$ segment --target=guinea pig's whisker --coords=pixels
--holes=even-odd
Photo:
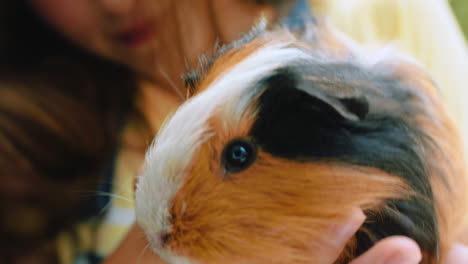
[[[121,199],[126,201],[131,202],[130,200],[122,196],[117,195],[110,193],[99,191],[88,191],[80,190],[76,190],[71,192],[78,193],[82,197],[86,199],[95,198],[99,196],[106,196]],[[112,201],[108,201],[99,211],[97,214],[100,215],[107,211],[110,207],[112,205]]]
[[[112,183],[115,185],[114,189],[116,193],[119,193],[126,196],[127,197],[133,197],[134,194],[133,189],[133,184],[129,185],[127,181],[127,183],[122,182],[120,183]],[[129,199],[131,198],[126,198]],[[136,175],[135,177],[137,177]]]
[[[183,200],[182,205],[180,212],[181,216],[183,216],[187,208],[187,205],[185,201],[184,202]]]
[[[142,251],[139,255],[138,260],[137,258],[137,263],[140,264],[142,260],[142,258],[147,249],[151,246],[150,245],[148,242],[147,244],[142,250]]]
[[[201,137],[200,142],[201,146],[202,145],[207,142],[213,137],[216,135],[216,132],[210,132],[205,134]]]
[[[108,201],[110,202],[107,202],[107,204],[101,208],[98,214],[98,215],[102,215],[108,211],[110,210],[108,209],[110,209],[112,205],[112,201]]]
[[[177,94],[180,98],[181,99],[184,101],[186,100],[186,98],[182,92],[178,89],[176,84],[174,82],[169,76],[163,69],[159,68],[159,71],[166,80],[170,86]]]
[[[108,197],[120,199],[128,202],[132,202],[132,200],[124,196],[119,195],[111,193],[98,191],[99,192],[96,192],[97,195],[104,196],[108,196]]]

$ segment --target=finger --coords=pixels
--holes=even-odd
[[[359,257],[351,262],[350,264],[416,264],[420,262],[422,258],[422,254],[420,249],[416,242],[409,238],[401,236],[395,236],[386,238],[379,242],[369,250]]]
[[[449,254],[445,263],[450,264],[464,264],[468,263],[468,247],[464,246],[460,244],[455,244],[451,251],[450,250]]]
[[[331,229],[326,241],[323,242],[324,248],[321,249],[321,263],[327,264],[335,262],[338,258],[349,240],[357,231],[363,223],[365,219],[365,216],[361,210],[356,209],[350,216],[346,219],[342,223],[334,225]]]

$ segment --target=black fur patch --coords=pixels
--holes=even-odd
[[[374,212],[366,212],[370,221],[363,226],[371,232],[359,232],[357,236],[359,248],[357,253],[361,253],[369,248],[378,240],[391,235],[404,235],[415,239],[423,250],[436,253],[438,249],[438,233],[432,192],[422,154],[418,152],[420,144],[425,144],[426,137],[415,124],[409,124],[403,117],[408,114],[421,114],[412,101],[417,95],[397,81],[371,73],[349,64],[337,64],[321,65],[303,63],[293,66],[277,71],[259,83],[265,89],[258,101],[258,117],[251,131],[251,135],[263,150],[279,157],[303,161],[334,161],[377,168],[406,179],[418,195],[408,201],[390,200],[379,216]],[[337,111],[339,106],[360,118],[355,120],[347,118]],[[318,89],[330,99],[324,100],[314,95]]]

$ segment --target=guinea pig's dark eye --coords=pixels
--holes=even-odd
[[[235,139],[227,144],[227,145],[223,151],[222,158],[223,163],[227,172],[232,172],[230,173],[239,172],[246,169],[254,162],[256,158],[257,152],[256,146],[251,142],[244,139]]]

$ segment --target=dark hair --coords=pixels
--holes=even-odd
[[[105,166],[111,162],[119,140],[120,129],[126,118],[133,112],[133,100],[136,89],[135,79],[130,71],[125,68],[85,52],[64,39],[39,18],[25,1],[7,0],[0,2],[0,175],[2,183],[0,189],[0,262],[7,263],[14,257],[40,245],[77,221],[80,216],[80,208],[93,197],[99,183],[103,181],[102,177]]]

